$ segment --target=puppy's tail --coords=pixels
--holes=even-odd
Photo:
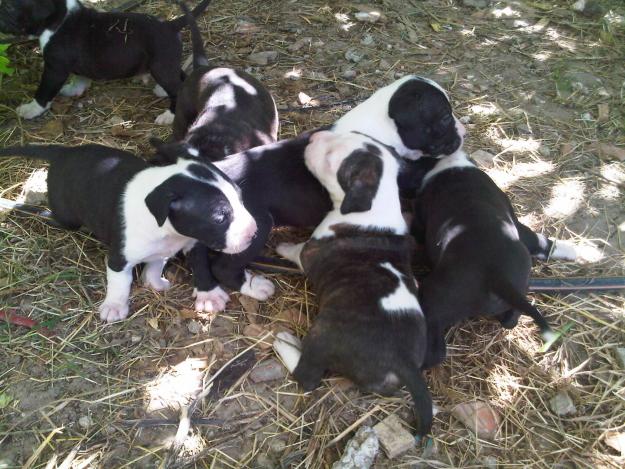
[[[396,371],[401,381],[408,389],[413,400],[415,410],[416,418],[415,426],[419,435],[424,436],[429,433],[431,428],[433,415],[432,406],[432,401],[430,393],[426,383],[421,373],[420,367],[415,364],[407,365]]]
[[[195,18],[184,1],[180,0],[178,3],[184,14],[191,33],[193,56],[193,68],[196,69],[199,67],[208,66],[209,64],[204,48],[202,38]]]
[[[180,31],[189,24],[186,15],[183,15],[173,20],[169,21],[169,23],[175,30]],[[191,11],[191,15],[196,18],[202,14],[207,8],[211,2],[211,0],[203,0]]]
[[[50,161],[62,156],[63,153],[67,151],[67,148],[60,145],[26,145],[24,146],[16,146],[0,148],[0,158],[5,157],[21,157],[41,160]]]
[[[526,298],[525,295],[517,291],[517,289],[506,280],[500,277],[493,278],[495,288],[494,293],[516,310],[531,317],[539,328],[543,340],[550,341],[556,333],[552,330],[547,321],[537,308],[532,305]]]

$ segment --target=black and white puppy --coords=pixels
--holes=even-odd
[[[21,156],[49,161],[48,184],[49,205],[55,219],[63,226],[73,230],[83,226],[110,247],[107,265],[107,290],[105,299],[99,310],[101,319],[109,322],[127,318],[133,266],[146,262],[142,275],[143,283],[159,291],[169,288],[169,282],[161,276],[168,258],[181,250],[189,249],[198,241],[214,249],[228,253],[238,253],[249,247],[257,229],[255,221],[242,204],[238,187],[224,174],[212,165],[182,159],[175,165],[156,167],[129,153],[99,145],[85,145],[76,147],[52,146],[8,147],[0,150],[0,156]]]
[[[170,109],[156,119],[157,124],[168,125],[173,122],[178,90],[182,82],[181,69],[182,44],[178,33],[188,22],[183,16],[171,21],[162,21],[149,15],[133,13],[101,12],[84,6],[77,0],[3,0],[0,4],[0,32],[38,37],[44,59],[44,69],[40,84],[32,102],[19,106],[16,111],[22,118],[29,119],[37,117],[49,108],[54,97],[59,93],[68,96],[80,96],[92,80],[106,80],[126,78],[149,72],[170,98]],[[197,16],[206,9],[211,0],[203,0],[192,12]],[[64,86],[71,73],[77,75],[77,82]]]
[[[260,274],[255,276],[245,268],[262,250],[273,226],[312,227],[318,225],[332,206],[329,194],[305,166],[304,155],[312,131],[296,137],[231,155],[215,164],[241,186],[245,206],[254,216],[258,224],[257,236],[246,251],[232,256],[220,254],[212,258],[209,269],[206,265],[205,255],[199,255],[191,260],[197,294],[196,309],[200,311],[219,311],[224,309],[229,297],[221,286],[233,289],[260,300],[265,300],[274,293],[274,285]],[[448,145],[451,153],[461,144],[465,131],[453,115],[446,94],[437,83],[415,76],[403,78],[373,94],[370,98],[349,112],[335,123],[333,128],[343,132],[368,130],[371,135],[397,152],[400,156],[412,158],[433,151],[438,155],[439,147]],[[188,158],[189,147],[185,144],[169,144],[158,147],[156,160],[160,163],[174,163],[178,157]],[[412,139],[418,132],[418,128],[411,126],[408,121],[410,114],[421,125],[430,130],[424,130],[422,137]],[[409,177],[399,177],[409,189],[415,185],[412,178],[413,168],[409,167]],[[454,123],[451,129],[443,123],[449,120]],[[415,91],[409,96],[402,95],[409,90]],[[446,129],[446,132],[434,131],[430,129]],[[394,118],[388,118],[391,107]],[[395,101],[402,97],[401,106]]]
[[[440,160],[423,161],[424,166],[429,164],[431,169],[427,170],[417,197],[411,230],[417,241],[423,243],[431,271],[420,283],[420,300],[428,322],[428,351],[424,367],[431,367],[443,362],[446,352],[444,333],[446,328],[474,316],[480,315],[493,316],[499,319],[503,327],[511,328],[516,325],[520,314],[530,315],[539,327],[543,338],[548,341],[553,339],[554,334],[543,316],[526,298],[532,255],[542,258],[576,259],[574,247],[562,241],[551,241],[519,222],[508,198],[487,175],[473,164],[460,149],[454,154]]]
[[[185,80],[179,92],[173,128],[173,136],[176,141],[183,141],[199,151],[202,156],[212,161],[220,160],[231,154],[238,153],[257,146],[275,142],[277,138],[278,128],[278,117],[275,103],[269,91],[256,79],[246,72],[229,68],[210,66],[204,50],[201,36],[195,19],[183,2],[179,3],[186,16],[191,32],[193,48],[193,71]]]
[[[307,392],[317,387],[326,371],[334,371],[346,376],[364,390],[386,394],[395,390],[401,383],[407,386],[413,398],[417,416],[416,429],[421,436],[429,432],[432,418],[431,398],[420,370],[424,359],[426,344],[426,322],[418,301],[418,293],[411,266],[411,257],[414,244],[402,215],[397,185],[398,162],[386,148],[364,135],[320,132],[313,135],[306,151],[306,165],[328,191],[333,202],[333,207],[307,242],[296,245],[285,243],[278,246],[277,252],[299,265],[312,283],[319,305],[319,314],[303,342],[301,357],[292,373]],[[276,342],[276,350],[281,354],[282,342]],[[292,367],[295,361],[287,357],[285,362]]]

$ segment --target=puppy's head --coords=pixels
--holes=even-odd
[[[177,163],[178,159],[185,159],[201,161],[200,152],[196,149],[188,144],[179,142],[167,143],[157,138],[154,137],[149,140],[151,145],[155,148],[155,153],[152,158],[149,159],[150,164],[157,166],[163,166]]]
[[[188,237],[196,239],[212,249],[221,251],[228,254],[236,254],[248,248],[257,231],[256,221],[245,208],[241,200],[240,190],[227,176],[211,165],[196,163],[190,163],[183,172],[172,176],[151,191],[145,199],[146,205],[161,227],[168,221],[176,232]]]
[[[466,131],[464,126],[453,114],[450,102],[446,92],[434,81],[416,76],[401,83],[392,95],[388,103],[388,115],[395,123],[399,136],[406,147],[414,152],[415,157],[425,155],[436,157],[450,155],[462,146]]]
[[[367,211],[371,209],[375,197],[378,192],[384,170],[395,175],[397,170],[397,162],[391,153],[383,146],[366,136],[354,133],[339,134],[329,131],[321,131],[312,135],[305,152],[305,161],[308,168],[328,191],[336,206],[340,203],[340,210],[342,214]]]
[[[37,35],[41,34],[48,24],[50,20],[57,12],[57,6],[53,0],[2,0],[0,3],[0,32],[15,35]]]

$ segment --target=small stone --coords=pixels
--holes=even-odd
[[[305,46],[310,46],[312,42],[312,38],[310,37],[304,37],[299,39],[294,43],[290,45],[289,45],[287,49],[291,52],[295,52],[300,50],[301,49]]]
[[[347,443],[340,460],[334,462],[331,469],[366,469],[370,468],[379,450],[379,440],[375,430],[368,426],[362,426],[356,433],[354,437]]]
[[[606,103],[600,103],[602,104],[598,104],[598,114],[597,121],[600,122],[607,122],[609,119],[609,105]]]
[[[551,410],[558,416],[563,416],[575,413],[576,409],[574,404],[571,398],[566,391],[561,391],[549,400]]]
[[[346,51],[344,57],[348,60],[352,62],[357,63],[361,61],[364,57],[363,53],[353,49],[349,49],[351,50]]]
[[[277,438],[273,438],[269,444],[269,451],[273,453],[279,454],[283,453],[286,447],[286,443],[283,439]]]
[[[455,406],[451,411],[452,415],[462,422],[468,429],[475,433],[478,437],[489,440],[493,440],[500,426],[500,416],[485,402],[477,400],[470,402],[462,403]]]
[[[122,116],[114,115],[107,120],[107,124],[111,126],[120,125],[127,121],[121,117]]]
[[[370,33],[366,33],[362,38],[360,42],[361,42],[361,44],[368,46],[373,44],[374,43],[374,39],[372,35]]]
[[[483,150],[477,150],[470,155],[473,160],[480,166],[484,168],[489,168],[493,167],[495,155]]]
[[[364,22],[374,23],[378,21],[383,18],[383,14],[379,11],[371,9],[373,10],[360,11],[355,14],[355,18],[359,21]]]
[[[142,338],[141,336],[137,335],[132,335],[131,338],[131,343],[136,344],[140,342],[141,342]]]
[[[270,63],[275,62],[278,56],[278,51],[263,51],[261,52],[253,53],[248,56],[248,60],[254,64],[259,65],[267,65]]]
[[[489,455],[482,458],[482,462],[483,466],[484,467],[488,469],[497,469],[498,465],[498,461],[496,457]]]
[[[615,350],[615,354],[618,366],[622,369],[625,369],[625,347],[617,347],[613,350]]]
[[[259,342],[258,345],[261,349],[266,350],[270,349],[272,346],[271,332],[266,329],[260,325],[256,324],[248,324],[243,330],[243,334],[248,337],[252,339],[257,340],[269,334],[264,340]]]
[[[538,152],[543,156],[547,158],[551,156],[551,150],[547,145],[543,144],[541,144],[538,149]]]
[[[190,333],[195,334],[197,334],[202,331],[202,327],[201,323],[195,320],[191,320],[187,323],[187,327]]]
[[[605,443],[612,448],[620,452],[621,456],[625,456],[625,433],[623,432],[610,431],[606,433],[604,439]]]
[[[380,59],[379,65],[380,69],[385,70],[387,70],[391,68],[391,63],[386,60],[387,59],[382,59],[381,61]]]
[[[234,32],[240,34],[252,34],[260,32],[260,28],[255,24],[249,21],[243,20],[239,20],[235,27]]]
[[[592,114],[588,112],[581,114],[581,119],[584,121],[588,122],[593,120]]]
[[[93,425],[93,421],[91,417],[87,415],[79,418],[78,423],[81,428],[86,429],[87,429]]]
[[[467,115],[460,117],[459,120],[462,124],[468,124],[472,122],[471,116]]]
[[[357,73],[354,69],[347,69],[342,73],[343,78],[350,80],[356,77]]]
[[[250,372],[250,379],[256,383],[264,382],[284,378],[286,375],[286,370],[282,364],[277,360],[272,358],[261,363]]]
[[[23,185],[21,193],[17,200],[20,203],[35,205],[46,205],[47,201],[47,169],[42,168],[33,171]]]
[[[414,447],[416,443],[415,439],[411,433],[406,429],[402,421],[395,414],[391,414],[382,421],[373,427],[379,439],[379,442],[389,459],[392,459],[404,453]]]

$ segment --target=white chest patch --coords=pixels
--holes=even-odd
[[[48,43],[51,38],[54,34],[54,31],[47,29],[40,35],[39,40],[40,48],[42,52],[44,51],[45,47]]]
[[[422,316],[423,314],[420,305],[416,296],[409,291],[404,281],[404,275],[400,272],[389,262],[380,263],[380,266],[388,270],[397,277],[399,284],[395,290],[387,296],[380,299],[380,303],[383,309],[390,313],[415,313]]]

